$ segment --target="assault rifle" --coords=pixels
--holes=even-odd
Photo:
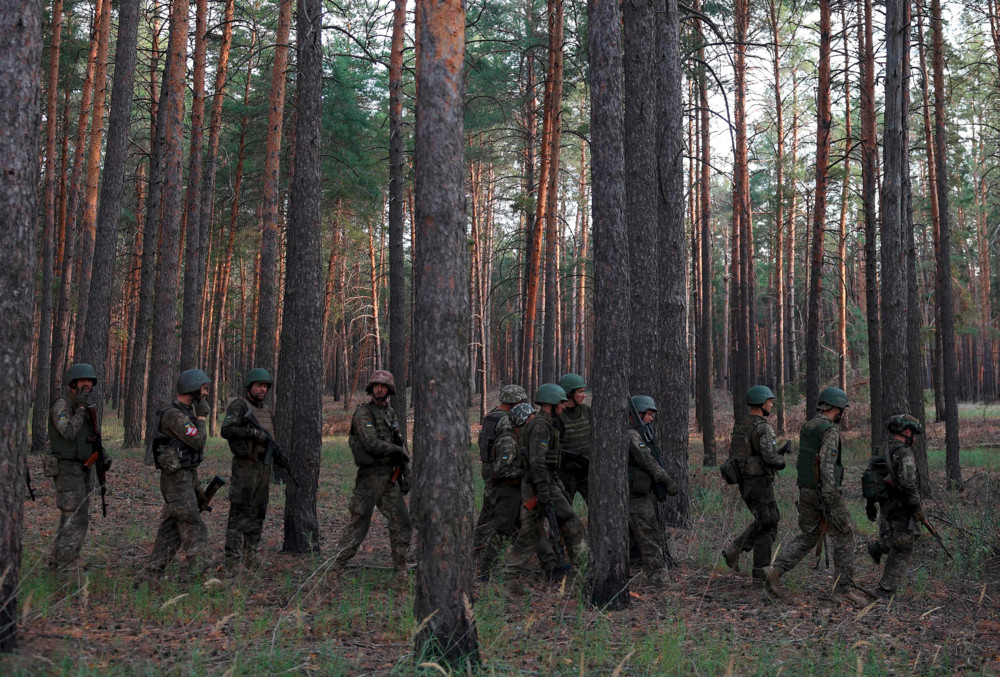
[[[631,396],[628,396],[628,400],[629,414],[636,422],[637,429],[641,436],[645,444],[649,447],[652,457],[660,467],[666,471],[665,463],[658,447],[655,441],[655,437],[651,425],[643,421],[632,400]],[[653,487],[657,499],[663,499],[669,495],[668,487],[658,482]]]
[[[938,532],[928,520],[925,515],[922,521],[922,523],[928,531],[930,533],[936,538],[942,548],[949,558],[953,560],[954,557],[945,544]]]
[[[561,543],[561,536],[554,507],[550,502],[546,507],[545,511],[547,520],[549,525],[551,545],[557,558],[557,565],[554,571],[556,573],[560,573],[569,569],[569,563],[567,560],[565,551]],[[558,491],[558,487],[552,489]]]
[[[32,501],[35,501],[36,499],[31,482],[30,467],[25,457],[25,474],[26,488]]]
[[[264,460],[264,465],[273,465],[278,468],[285,471],[294,483],[299,489],[301,485],[294,475],[290,464],[287,458],[281,451],[280,447],[269,432],[260,424],[251,410],[248,411],[244,418],[256,429],[262,432],[266,435],[268,442],[268,446]]]
[[[206,488],[203,495],[199,498],[198,503],[199,511],[206,511],[211,512],[212,510],[210,503],[212,499],[218,490],[220,488],[226,484],[225,480],[216,474]]]
[[[94,435],[90,440],[94,451],[83,465],[88,468],[94,466],[96,470],[101,496],[102,517],[107,517],[106,496],[106,474],[111,464],[106,455],[97,414],[97,403],[87,405],[86,409],[92,424]]]

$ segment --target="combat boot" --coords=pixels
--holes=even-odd
[[[873,541],[867,544],[867,551],[876,566],[880,565],[882,557],[884,553],[878,541]]]
[[[739,565],[739,561],[741,550],[731,543],[722,550],[722,555],[728,567],[734,571],[739,572],[740,570]]]
[[[875,590],[875,594],[879,599],[887,601],[892,599],[894,596],[894,591],[883,589],[880,584]]]
[[[768,566],[763,568],[762,573],[766,587],[770,592],[778,596],[782,595],[780,580],[781,576],[781,572],[777,570],[774,566]]]
[[[857,605],[863,605],[867,603],[866,597],[856,590],[848,587],[842,587],[834,591],[834,598],[838,601],[849,601]]]

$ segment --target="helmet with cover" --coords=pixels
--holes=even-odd
[[[390,395],[395,395],[396,388],[393,374],[386,370],[376,370],[371,375],[365,388],[366,393],[372,394],[374,385],[378,384],[385,385],[388,389]]]
[[[516,428],[520,428],[526,424],[531,415],[538,411],[529,403],[523,402],[513,407],[508,415],[511,425]]]
[[[513,384],[502,386],[500,391],[499,400],[501,404],[515,405],[527,401],[528,396],[524,388],[519,385]]]
[[[887,423],[887,429],[894,434],[902,434],[908,429],[913,430],[915,434],[922,434],[922,427],[918,419],[911,415],[907,414],[898,414],[891,417]]]

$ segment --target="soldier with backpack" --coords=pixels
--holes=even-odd
[[[515,405],[527,402],[528,397],[526,392],[521,386],[512,384],[501,388],[498,406],[488,413],[483,419],[478,441],[482,466],[481,473],[484,484],[482,507],[474,533],[474,550],[478,551],[485,547],[493,532],[493,523],[495,516],[496,507],[492,474],[492,465],[494,460],[493,449],[495,442],[504,431],[510,429],[508,414]]]
[[[562,456],[558,475],[565,488],[568,502],[572,505],[578,492],[587,503],[588,493],[589,458],[592,440],[592,408],[585,403],[587,384],[581,375],[569,372],[561,378],[559,384],[565,391],[568,399],[562,413],[555,422],[560,434],[560,448]]]

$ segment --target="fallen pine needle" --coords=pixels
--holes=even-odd
[[[182,599],[187,597],[190,593],[183,593],[165,602],[160,608],[161,611],[173,605]]]
[[[860,619],[869,613],[873,608],[879,604],[879,600],[870,604],[861,610],[856,617],[856,619]]]
[[[919,618],[922,619],[926,618],[928,616],[936,611],[941,609],[943,607],[939,606],[933,608],[922,614]]]

